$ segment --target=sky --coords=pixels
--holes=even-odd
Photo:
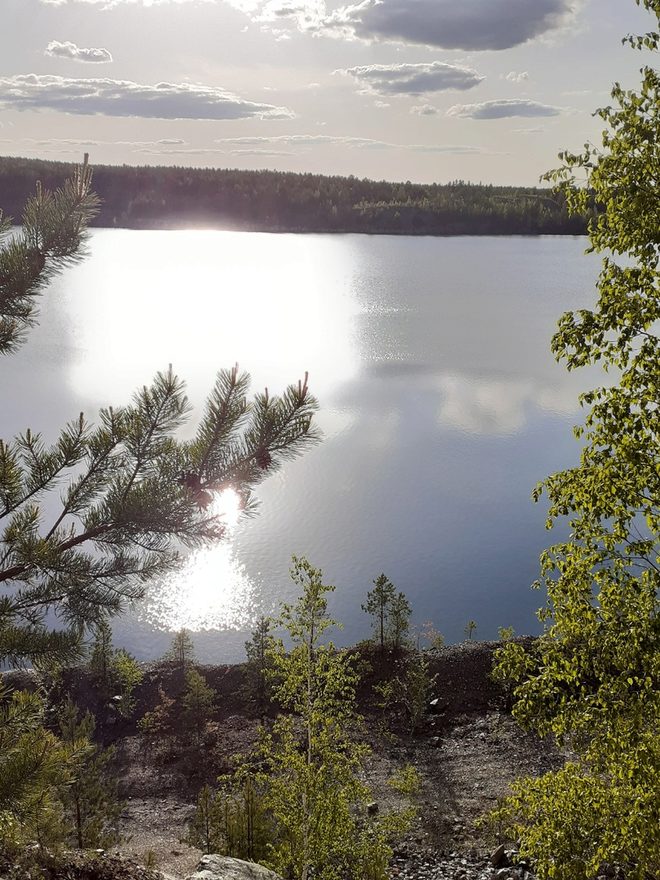
[[[592,112],[607,103],[612,82],[634,88],[643,56],[620,44],[624,34],[649,30],[652,20],[630,0],[0,0],[0,154],[77,161],[88,151],[92,164],[181,165],[308,172],[421,182],[465,181],[534,186],[543,172],[556,166],[560,149],[579,150],[586,141],[599,143],[602,125]]]

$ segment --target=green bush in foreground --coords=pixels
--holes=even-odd
[[[518,782],[494,818],[519,840],[521,854],[534,860],[539,877],[573,880],[595,877],[605,863],[621,865],[630,879],[660,874],[660,626],[658,611],[660,584],[660,387],[660,274],[658,263],[660,232],[660,76],[651,66],[645,66],[639,91],[625,91],[616,84],[611,94],[616,106],[597,111],[606,124],[601,151],[587,145],[581,155],[562,154],[564,166],[548,176],[561,188],[573,210],[580,211],[593,196],[601,210],[590,223],[591,250],[605,254],[598,283],[599,299],[596,308],[562,316],[552,349],[571,368],[601,362],[619,381],[581,396],[587,411],[585,426],[576,432],[586,440],[579,466],[549,477],[537,492],[545,491],[550,503],[549,526],[559,517],[569,517],[570,538],[553,546],[542,555],[542,582],[549,598],[540,615],[547,629],[531,652],[511,641],[500,652],[496,672],[514,686],[515,716],[526,728],[557,736],[571,748],[575,758],[560,771]],[[626,40],[635,48],[657,52],[660,38],[658,31]],[[637,0],[660,25],[660,0]]]

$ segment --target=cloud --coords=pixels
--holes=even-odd
[[[567,26],[573,19],[583,0],[462,0],[458,3],[454,0],[363,0],[341,8],[325,19],[325,25],[361,39],[379,39],[401,41],[450,49],[473,50],[503,50],[525,43],[555,29]]]
[[[527,71],[518,72],[514,71],[509,71],[503,78],[508,81],[514,83],[521,83],[529,79],[529,75]]]
[[[270,157],[295,156],[295,153],[288,151],[269,150],[249,149],[243,150],[234,150],[230,151],[230,154],[235,156],[250,157]]]
[[[49,43],[44,54],[51,57],[66,59],[86,63],[109,63],[113,61],[111,53],[106,48],[86,48],[78,47],[75,43],[68,41],[62,42],[54,40]]]
[[[416,105],[411,107],[410,112],[411,114],[423,116],[431,116],[439,114],[437,108],[429,104],[425,104],[421,105]]]
[[[449,90],[468,90],[478,85],[484,78],[473,69],[438,61],[413,64],[395,64],[391,65],[375,64],[333,71],[351,77],[368,90],[383,95],[419,95],[429,92]]]
[[[285,108],[245,100],[221,88],[187,83],[159,83],[155,85],[142,85],[129,81],[109,79],[76,79],[57,76],[29,74],[0,78],[0,106],[21,110],[38,110],[49,109],[79,115],[103,115],[117,117],[226,120],[256,117],[261,118],[275,118],[290,117],[295,114]]]
[[[211,3],[225,2],[264,26],[290,24],[303,32],[323,32],[352,39],[381,40],[412,43],[449,49],[474,50],[501,50],[517,46],[572,24],[585,0],[441,0],[358,0],[328,12],[326,0],[205,0]],[[168,3],[194,2],[191,0],[41,0],[42,3],[58,6],[87,3],[105,8],[134,4],[150,7]]]
[[[417,152],[465,154],[482,153],[482,149],[472,146],[461,145],[417,144],[400,144],[372,139],[349,136],[315,135],[301,135],[250,136],[218,139],[213,142],[219,145],[228,147],[241,146],[261,147],[266,146],[276,147],[283,145],[304,147],[330,145],[335,146],[345,146],[351,148],[365,150],[403,150]]]
[[[566,109],[559,107],[545,104],[534,101],[521,99],[503,99],[499,100],[492,100],[473,104],[455,105],[447,110],[447,115],[480,120],[486,120],[516,117],[547,117],[560,115]]]
[[[484,380],[465,375],[445,374],[439,378],[438,385],[442,398],[438,413],[439,422],[467,433],[476,434],[504,435],[518,433],[527,424],[529,411],[535,408],[563,416],[569,416],[578,410],[575,390],[571,387],[553,388],[540,381],[496,378]]]

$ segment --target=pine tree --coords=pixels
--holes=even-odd
[[[362,610],[373,617],[372,626],[376,634],[381,654],[385,651],[387,623],[391,605],[395,597],[395,587],[383,572],[373,582],[374,588],[368,592],[365,604],[361,606]]]
[[[113,705],[123,717],[129,718],[135,707],[134,690],[142,680],[143,673],[134,657],[124,649],[115,649],[112,642],[112,631],[106,617],[100,619],[95,628],[95,637],[89,663],[89,667],[95,681],[95,687],[103,702],[107,704],[111,697],[120,698]]]
[[[195,659],[194,643],[188,630],[183,628],[174,634],[170,647],[164,658],[173,662],[181,673],[183,675],[188,667]]]
[[[197,740],[199,740],[204,729],[211,717],[217,696],[216,691],[208,685],[205,677],[190,666],[185,673],[185,690],[182,698],[183,716],[187,726],[195,731]]]
[[[152,710],[147,711],[137,722],[138,728],[145,738],[145,749],[148,753],[156,744],[162,744],[165,738],[173,732],[173,709],[176,701],[171,696],[170,698],[160,684],[158,690],[158,701]]]
[[[220,853],[222,846],[222,841],[220,833],[220,814],[218,798],[218,793],[208,785],[204,785],[198,796],[195,812],[190,822],[186,839],[188,845],[199,848],[206,853]]]
[[[310,424],[317,405],[305,381],[288,387],[280,398],[264,392],[248,403],[249,376],[235,368],[220,372],[192,439],[179,440],[179,431],[191,411],[182,383],[170,368],[136,393],[128,406],[102,409],[96,427],[81,415],[66,426],[50,447],[30,428],[14,439],[0,441],[0,518],[4,524],[0,545],[0,662],[66,662],[78,657],[84,632],[94,627],[102,615],[116,613],[141,592],[146,579],[172,569],[183,550],[222,539],[226,527],[213,507],[214,492],[230,485],[240,494],[247,509],[251,509],[253,488],[287,459],[298,455],[317,436]],[[35,320],[35,300],[56,271],[80,256],[86,225],[97,204],[91,192],[91,173],[86,163],[73,179],[53,195],[40,188],[26,209],[20,236],[0,242],[0,354],[15,350]],[[63,504],[53,518],[40,500],[59,488]],[[46,622],[54,614],[62,623],[61,629],[50,630]]]
[[[27,845],[37,843],[46,847],[63,843],[62,805],[59,796],[60,788],[72,782],[76,760],[79,756],[78,747],[69,748],[45,727],[45,705],[38,694],[18,691],[10,695],[5,691],[0,691],[0,853],[18,857]]]
[[[399,653],[408,642],[408,635],[410,627],[410,618],[412,609],[404,593],[400,591],[394,595],[389,604],[387,616],[386,633],[388,642],[395,653]]]
[[[116,785],[108,766],[114,756],[114,749],[102,749],[93,743],[95,724],[93,715],[86,711],[81,719],[77,705],[69,697],[60,712],[59,723],[61,741],[72,751],[77,752],[78,756],[73,782],[61,789],[61,796],[68,817],[72,824],[76,845],[80,849],[110,846],[120,840],[115,826],[122,808],[117,795]]]
[[[95,634],[89,662],[89,668],[95,679],[95,683],[105,701],[110,697],[112,689],[112,671],[114,652],[112,637],[112,630],[107,618],[101,617],[95,627]]]
[[[262,616],[258,619],[251,639],[245,643],[247,659],[246,669],[247,689],[250,698],[254,700],[260,714],[264,714],[271,701],[272,689],[274,682],[274,666],[273,653],[277,643],[271,632],[274,624],[271,618]]]

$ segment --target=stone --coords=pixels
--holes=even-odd
[[[493,851],[490,857],[490,862],[493,867],[496,868],[500,867],[506,864],[507,860],[505,845],[501,844]]]
[[[378,814],[379,810],[379,804],[376,802],[371,802],[367,804],[367,814],[370,816],[374,816]]]
[[[210,854],[202,857],[195,872],[187,877],[186,880],[283,880],[279,875],[258,864],[216,854]]]

